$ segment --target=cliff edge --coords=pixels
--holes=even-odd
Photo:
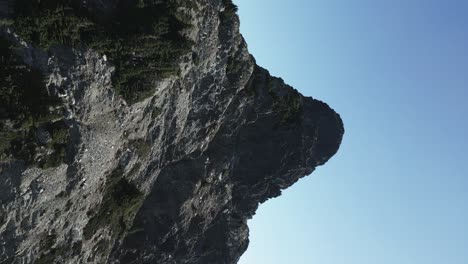
[[[257,65],[240,33],[236,6],[228,0],[138,0],[62,1],[54,0],[4,1],[0,5],[9,8],[0,13],[0,166],[0,263],[146,263],[203,264],[236,263],[249,244],[247,220],[252,217],[260,203],[280,195],[281,191],[329,160],[338,150],[344,131],[341,119],[327,104],[301,94]]]

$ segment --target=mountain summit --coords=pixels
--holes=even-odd
[[[257,65],[240,33],[236,6],[228,0],[106,0],[94,1],[72,0],[1,0],[0,28],[0,263],[172,263],[209,264],[236,263],[248,245],[248,219],[254,215],[259,204],[274,197],[332,157],[338,150],[344,131],[341,119],[327,104],[301,94]]]

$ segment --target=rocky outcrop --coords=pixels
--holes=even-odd
[[[43,72],[46,92],[60,99],[61,114],[50,119],[46,125],[34,120],[27,133],[34,139],[33,155],[27,159],[16,150],[3,155],[0,164],[0,263],[236,263],[248,245],[248,227],[246,221],[254,215],[259,204],[274,197],[332,157],[338,150],[344,131],[341,119],[327,104],[301,94],[256,64],[239,32],[239,21],[231,2],[218,0],[196,0],[189,6],[174,0],[170,4],[180,6],[177,10],[190,20],[191,27],[182,29],[182,33],[192,43],[190,52],[186,52],[178,59],[179,73],[154,79],[150,95],[131,103],[115,89],[115,66],[108,56],[91,48],[78,48],[60,44],[44,48],[25,41],[11,22],[0,24],[2,37],[17,45],[14,52],[27,68]],[[102,11],[118,1],[99,1]],[[14,119],[4,115],[3,127]]]

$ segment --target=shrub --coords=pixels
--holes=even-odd
[[[28,164],[34,164],[39,144],[36,139],[35,134],[38,127],[48,127],[53,130],[53,141],[49,148],[54,150],[53,155],[45,158],[46,167],[55,167],[64,162],[66,144],[68,141],[68,130],[63,123],[60,130],[54,130],[59,123],[54,122],[55,119],[60,118],[61,114],[57,108],[60,104],[59,98],[49,95],[44,82],[42,73],[38,70],[31,67],[23,63],[22,59],[16,54],[17,47],[8,40],[0,37],[0,100],[2,103],[0,106],[0,158],[11,157],[24,160]]]
[[[101,228],[108,226],[114,235],[119,236],[130,229],[132,225],[133,219],[137,211],[140,207],[143,201],[143,194],[138,188],[123,177],[123,172],[121,168],[116,168],[108,178],[104,192],[103,199],[98,209],[88,222],[83,231],[84,238],[88,240]]]
[[[154,94],[155,81],[176,74],[179,70],[178,62],[181,56],[189,52],[193,43],[178,33],[189,25],[178,18],[176,8],[171,5],[171,1],[133,1],[127,0],[119,1],[117,6],[106,19],[102,19],[98,10],[80,8],[79,2],[74,0],[62,1],[53,0],[39,1],[22,0],[22,7],[15,10],[15,17],[13,25],[18,34],[28,41],[45,49],[58,44],[79,48],[87,47],[107,56],[116,69],[113,78],[113,84],[116,91],[130,104],[140,101]]]
[[[223,16],[226,17],[232,17],[237,13],[238,9],[237,5],[236,5],[231,1],[233,0],[223,0],[224,10],[222,13]]]
[[[150,153],[151,149],[149,144],[143,139],[136,139],[138,140],[134,140],[129,143],[130,146],[138,156],[140,159],[144,159]]]
[[[44,234],[41,239],[39,245],[39,252],[41,252],[40,256],[39,257],[36,261],[35,263],[40,264],[46,264],[55,263],[56,259],[60,256],[63,256],[65,253],[65,247],[62,245],[54,245],[56,244],[57,236],[54,231],[50,234]]]
[[[297,121],[301,118],[303,111],[300,94],[295,90],[285,96],[281,97],[274,97],[273,106],[273,110],[280,115],[280,119],[277,125],[282,126],[293,123]]]

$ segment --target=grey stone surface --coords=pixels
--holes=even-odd
[[[66,107],[67,123],[73,132],[68,154],[72,156],[71,162],[58,167],[44,170],[34,167],[27,167],[20,161],[4,160],[0,161],[0,263],[33,263],[45,254],[53,254],[52,263],[236,263],[248,245],[248,229],[246,221],[254,215],[259,204],[279,194],[302,177],[310,174],[317,166],[322,165],[338,150],[344,131],[341,119],[328,105],[312,98],[303,96],[256,64],[239,32],[239,21],[237,16],[221,21],[219,13],[223,8],[221,0],[198,0],[199,12],[191,11],[193,26],[185,33],[196,43],[192,49],[199,59],[196,64],[191,53],[181,60],[181,75],[159,81],[155,95],[135,105],[127,105],[112,89],[111,76],[114,69],[105,58],[92,51],[82,51],[56,46],[48,55],[24,43],[22,54],[26,62],[42,69],[48,76],[47,86],[51,89],[58,89]],[[89,240],[83,237],[83,231],[102,201],[109,174],[120,168],[128,181],[134,183],[145,197],[132,219],[131,229],[116,235],[111,225],[98,228]],[[134,142],[143,142],[148,149],[140,152]]]

